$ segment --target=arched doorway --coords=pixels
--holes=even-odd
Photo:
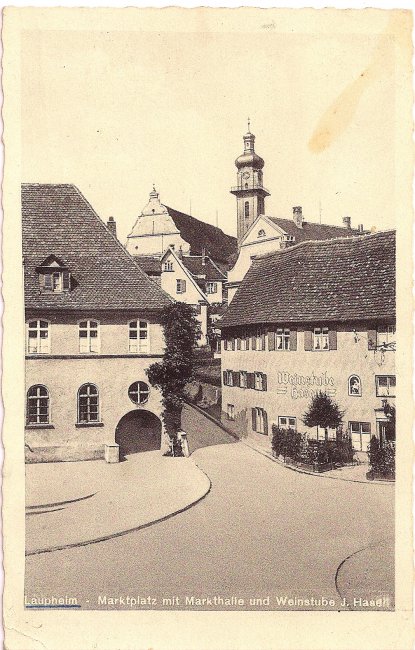
[[[159,418],[151,412],[144,410],[133,410],[122,417],[116,428],[115,435],[115,442],[120,446],[120,459],[126,455],[161,449],[161,443],[162,425]]]

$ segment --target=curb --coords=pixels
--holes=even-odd
[[[134,532],[139,531],[167,520],[176,515],[186,511],[194,506],[204,499],[208,495],[211,490],[212,486],[211,480],[203,470],[192,460],[192,461],[201,473],[206,477],[208,485],[206,491],[194,501],[181,508],[156,519],[150,521],[128,529],[109,534],[89,540],[37,549],[25,552],[25,556],[27,557],[35,555],[85,546],[109,540]]]
[[[53,508],[70,504],[85,500],[91,498],[98,493],[91,493],[91,494],[73,499],[52,503],[47,504],[29,505],[25,507],[26,511],[36,511],[42,508],[44,509]],[[32,514],[38,514],[33,512]]]
[[[227,433],[243,444],[272,461],[289,470],[300,473],[319,478],[323,478],[348,482],[354,482],[364,484],[383,485],[387,484],[394,485],[394,482],[379,481],[375,480],[371,481],[333,476],[328,476],[323,473],[318,473],[312,472],[289,465],[287,465],[271,455],[270,453],[255,446],[246,441],[246,439],[240,438],[233,432],[229,430],[220,422],[215,418],[209,414],[204,412],[202,408],[190,403],[186,403],[191,407],[209,419]]]

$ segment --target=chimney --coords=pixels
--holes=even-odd
[[[351,218],[352,217],[346,216],[342,218],[343,223],[343,227],[348,228],[346,229],[351,229]]]
[[[303,222],[302,207],[300,206],[297,206],[293,207],[293,219],[295,224],[298,228],[302,228],[303,226]]]
[[[182,259],[183,258],[183,254],[182,245],[180,245],[178,252],[177,250],[177,255],[179,259]]]
[[[205,266],[206,264],[206,250],[203,246],[202,251],[202,266]]]
[[[116,222],[115,221],[114,217],[110,216],[107,223],[107,226],[110,231],[115,238],[117,238]]]
[[[364,231],[364,229],[363,224],[359,224],[358,227],[358,229],[359,233],[363,233]]]

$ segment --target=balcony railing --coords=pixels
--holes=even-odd
[[[268,194],[270,194],[268,190],[261,184],[257,183],[252,183],[247,186],[246,188],[244,185],[240,185],[232,187],[231,188],[231,192],[242,191],[258,190],[258,189]]]

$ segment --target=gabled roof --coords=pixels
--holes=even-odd
[[[157,276],[161,275],[161,262],[159,258],[151,256],[139,255],[134,255],[133,257],[135,261],[146,274],[152,276]]]
[[[255,259],[222,320],[221,327],[228,327],[248,324],[359,320],[371,320],[395,317],[395,231],[388,231],[364,236],[315,242],[309,241]]]
[[[202,256],[183,256],[181,260],[183,264],[192,274],[195,278],[210,281],[225,281],[226,277],[208,256],[205,257],[205,261],[204,265]]]
[[[171,302],[171,298],[146,276],[126,250],[110,232],[78,189],[72,184],[22,184],[22,225],[25,278],[25,308],[89,310],[110,309],[128,309],[159,310]],[[75,281],[73,290],[61,293],[41,292],[36,268],[50,255],[63,259]]]
[[[171,216],[183,239],[190,244],[190,251],[192,255],[201,255],[204,247],[206,252],[215,262],[228,267],[231,263],[231,257],[237,253],[237,240],[236,238],[226,234],[220,229],[212,225],[199,220],[191,216],[173,209],[173,208],[166,206]]]
[[[174,258],[178,265],[182,270],[190,282],[194,287],[200,296],[203,301],[207,302],[207,298],[205,294],[199,285],[196,279],[190,271],[186,267],[183,263],[183,260],[180,255],[176,253],[174,249],[168,247],[161,258],[161,262],[163,265],[164,260],[169,256]]]
[[[314,241],[357,236],[364,234],[356,229],[311,222],[303,221],[302,228],[298,228],[292,219],[279,218],[275,217],[268,217],[268,219],[284,231],[287,235],[295,237],[295,244],[305,241]]]

